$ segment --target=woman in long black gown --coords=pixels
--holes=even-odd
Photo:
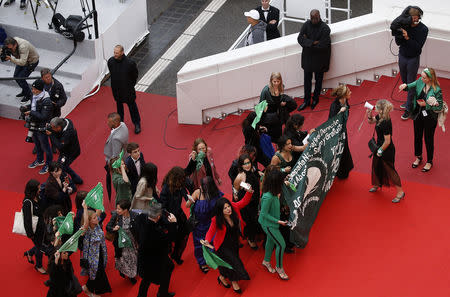
[[[351,92],[349,88],[345,85],[341,85],[333,90],[332,95],[335,96],[335,100],[333,102],[330,107],[329,115],[329,119],[335,116],[340,112],[345,112],[346,119],[348,116],[350,107],[348,101],[351,96]],[[348,143],[348,136],[346,124],[344,128],[345,138],[344,151],[343,151],[340,162],[340,166],[336,175],[339,179],[344,179],[348,178],[350,172],[354,167],[354,166]]]
[[[404,198],[405,194],[402,188],[400,178],[394,166],[395,160],[395,148],[392,139],[392,123],[390,117],[390,113],[394,106],[388,101],[382,98],[382,100],[378,100],[375,107],[378,114],[374,117],[371,110],[367,110],[368,123],[372,124],[376,124],[375,129],[377,136],[377,144],[379,148],[376,154],[373,155],[372,164],[372,183],[373,187],[368,191],[373,193],[377,191],[379,187],[394,185],[397,190],[397,196],[391,201],[394,203],[398,203]]]

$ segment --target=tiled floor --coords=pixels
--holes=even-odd
[[[150,25],[150,33],[148,36],[132,55],[131,58],[137,63],[139,72],[139,80],[148,70],[162,55],[165,51],[180,35],[189,25],[202,10],[210,0],[175,0],[171,7],[168,9],[157,18],[155,22]]]

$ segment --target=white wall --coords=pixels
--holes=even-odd
[[[188,62],[184,66],[178,73],[177,92],[178,116],[179,123],[192,124],[201,124],[206,117],[219,117],[222,112],[229,113],[242,109],[252,108],[257,101],[261,90],[267,84],[271,71],[281,71],[288,95],[302,96],[303,74],[300,65],[301,48],[297,42],[297,34],[292,34],[281,38]],[[332,55],[330,69],[325,76],[324,87],[334,87],[340,82],[355,84],[356,78],[373,79],[374,74],[383,75],[390,75],[392,70],[397,68],[396,57],[390,53],[389,45],[392,38],[389,29],[390,21],[404,9],[399,6],[399,12],[388,18],[384,15],[388,10],[392,14],[392,7],[375,13],[337,23],[331,25],[332,39]],[[421,67],[434,67],[440,77],[450,77],[450,61],[447,57],[450,50],[450,27],[447,15],[435,14],[424,22],[431,29],[421,57]],[[399,52],[393,41],[393,52]],[[379,2],[376,7],[381,7]]]

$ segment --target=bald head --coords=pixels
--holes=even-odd
[[[120,125],[121,119],[120,115],[117,113],[113,112],[108,115],[107,123],[108,125],[111,129],[116,128]]]
[[[312,9],[310,13],[310,17],[312,24],[318,24],[320,21],[320,14],[319,10],[315,9]]]

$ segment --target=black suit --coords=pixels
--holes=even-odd
[[[131,157],[131,156],[132,155],[128,156],[125,162],[126,166],[128,170],[127,174],[130,181],[131,187],[132,196],[134,196],[140,176],[137,172],[136,166],[134,161]],[[143,167],[145,163],[144,157],[141,151],[138,161],[138,162],[140,162],[141,173]]]
[[[259,12],[260,16],[260,20],[261,20],[267,24],[266,30],[267,40],[275,39],[276,38],[280,37],[280,34],[278,28],[280,12],[276,7],[270,6],[269,7],[269,11],[267,16],[267,20],[265,17],[264,12],[261,6],[259,6],[255,9]],[[270,24],[268,23],[273,20],[277,20],[275,24]]]

